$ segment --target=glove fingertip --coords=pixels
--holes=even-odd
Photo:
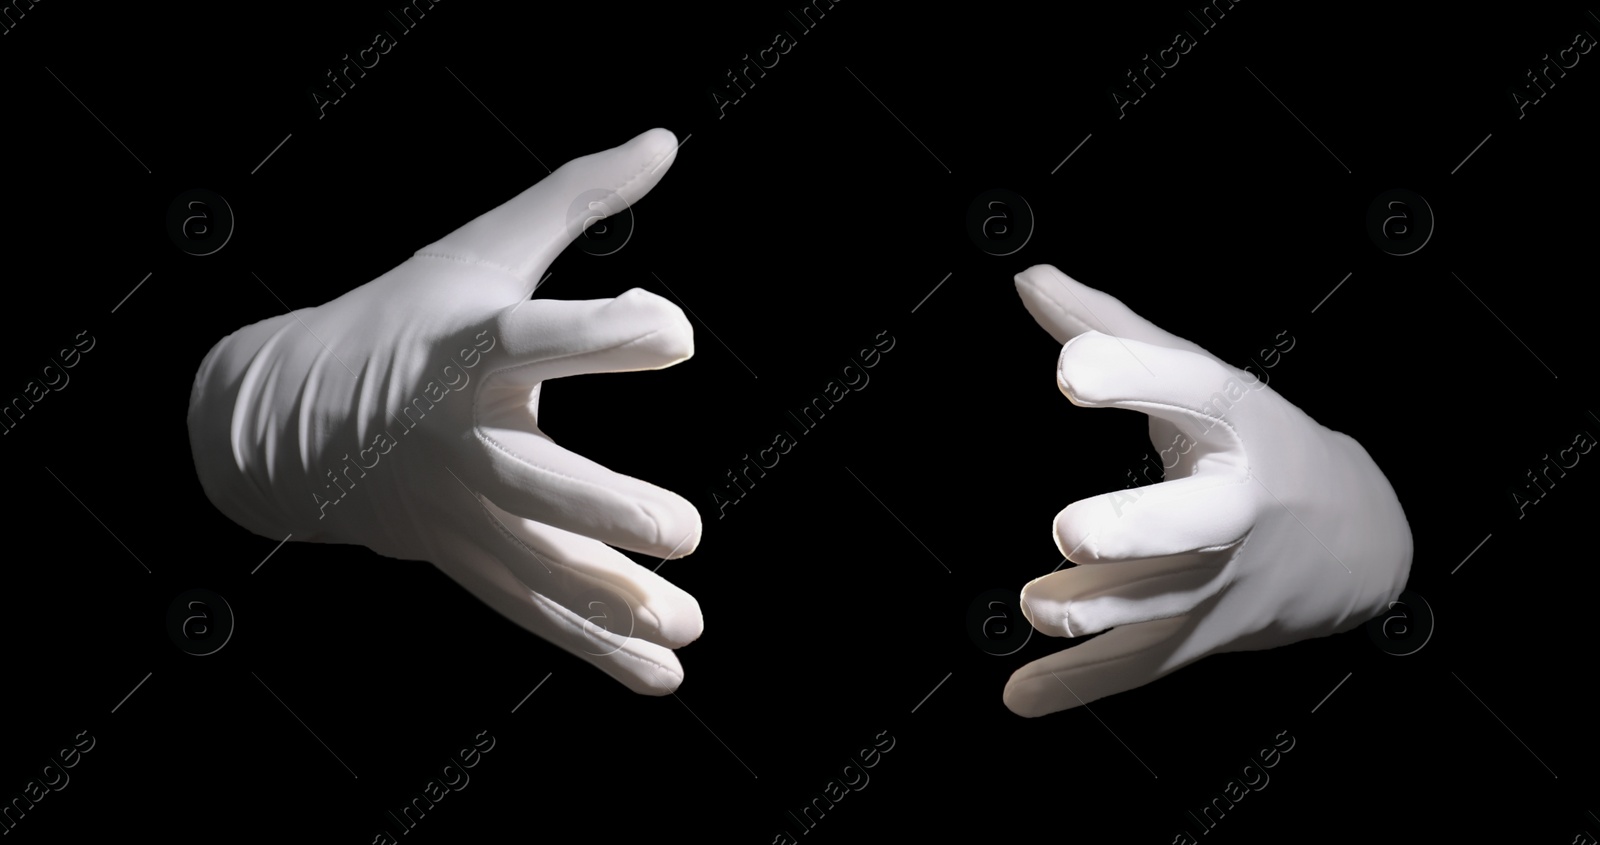
[[[1056,706],[1056,700],[1042,689],[1038,678],[1019,679],[1015,676],[1007,683],[1002,696],[1004,704],[1012,713],[1025,718],[1037,718],[1064,709]]]

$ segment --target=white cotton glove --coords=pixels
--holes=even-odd
[[[1086,287],[1049,266],[1039,264],[1016,276],[1016,285],[1028,310],[1063,346],[1058,363],[1058,386],[1076,406],[1129,408],[1149,415],[1150,438],[1168,467],[1163,483],[1109,493],[1069,504],[1054,520],[1055,543],[1078,566],[1035,579],[1022,590],[1021,610],[1038,631],[1055,636],[1103,635],[1029,664],[1014,673],[1003,692],[1006,705],[1020,716],[1040,716],[1144,685],[1211,653],[1269,648],[1351,629],[1387,610],[1406,584],[1412,557],[1412,534],[1389,482],[1358,442],[1317,423],[1252,374],[1225,364],[1196,345],[1156,327],[1107,294]]]
[[[210,500],[233,521],[269,539],[358,544],[391,558],[430,561],[501,614],[595,665],[636,692],[663,696],[679,686],[683,670],[672,649],[697,639],[704,623],[696,600],[606,544],[661,558],[687,556],[699,542],[702,524],[696,508],[676,494],[613,471],[557,445],[537,427],[540,383],[562,376],[665,368],[693,355],[692,327],[676,305],[637,288],[609,301],[528,300],[549,264],[591,222],[634,203],[655,185],[675,157],[676,138],[656,128],[616,148],[573,160],[506,203],[429,246],[385,274],[337,299],[247,326],[216,344],[197,372],[188,420],[196,471]]]

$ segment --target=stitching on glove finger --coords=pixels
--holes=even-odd
[[[542,562],[549,562],[575,576],[591,582],[598,580],[579,569],[554,558],[539,554],[513,533],[480,502],[480,507],[484,515],[500,533],[512,542],[526,551]],[[526,587],[534,591],[534,587],[525,581],[513,570],[512,575]],[[603,586],[613,586],[607,584]]]
[[[1102,331],[1092,326],[1085,320],[1063,307],[1052,302],[1058,310],[1061,310],[1066,317],[1073,322],[1083,327],[1079,332],[1080,337],[1084,333],[1090,331]]]
[[[431,258],[459,263],[496,270],[509,276],[520,284],[525,283],[526,279],[510,268],[500,264],[481,259],[469,258],[443,253],[420,250],[414,253],[413,257]]]
[[[1040,679],[1047,675],[1053,675],[1059,671],[1064,671],[1068,668],[1075,670],[1082,669],[1134,658],[1146,651],[1166,643],[1175,637],[1179,627],[1165,637],[1134,652],[1107,657],[1087,663],[1082,663],[1061,669],[1051,670],[1047,669],[1038,674],[1026,675],[1021,677],[1020,681],[1030,681]],[[1158,620],[1150,620],[1141,624],[1153,624],[1157,622],[1184,618],[1187,614],[1180,614]],[[1185,666],[1201,658],[1197,657],[1185,662]],[[1083,646],[1075,646],[1064,650],[1069,652]],[[1167,672],[1174,671],[1182,666],[1169,668]]]
[[[1239,431],[1226,417],[1209,415],[1194,409],[1174,404],[1149,400],[1130,400],[1112,400],[1104,404],[1126,406],[1146,406],[1172,409],[1182,411],[1200,418],[1215,421],[1226,427],[1233,435],[1239,445],[1241,454],[1245,457],[1245,470],[1248,476],[1250,465],[1246,440]]]
[[[1082,327],[1075,337],[1089,331],[1100,332],[1112,336],[1109,331],[1104,331],[1096,328],[1072,311],[1053,299],[1050,295],[1044,292],[1040,286],[1031,286],[1042,298],[1045,303],[1068,320]]]
[[[571,611],[536,591],[529,590],[530,597],[553,611],[551,615],[554,620],[575,630],[592,639],[596,639],[593,634],[588,634],[585,628],[569,618]],[[633,660],[656,667],[669,676],[675,678],[681,683],[682,674],[663,664],[632,652],[624,646],[609,654],[620,654]],[[622,639],[636,639],[629,636]]]
[[[1070,608],[1072,603],[1089,601],[1107,596],[1147,582],[1165,578],[1173,578],[1187,575],[1203,567],[1192,568],[1154,573],[1122,581],[1094,592],[1077,596],[1067,600],[1066,607]],[[1227,570],[1233,558],[1213,568],[1213,578],[1219,575],[1225,576],[1223,582],[1213,591],[1199,600],[1203,601],[1220,592],[1232,579]],[[1172,618],[1168,616],[1144,621],[1155,621],[1160,618]],[[1184,611],[1175,615],[1182,615],[1191,611]],[[1241,542],[1240,551],[1243,547]]]
[[[484,515],[502,535],[540,561],[550,563],[591,585],[603,589],[608,589],[617,593],[628,606],[630,614],[635,613],[633,605],[625,590],[612,583],[607,582],[580,568],[564,562],[554,556],[541,554],[521,538],[517,536],[485,507],[480,504]],[[645,602],[641,601],[638,610],[639,615],[646,615],[655,619],[658,627],[660,623],[659,615],[649,608]],[[538,592],[536,588],[523,579],[512,569],[511,573],[516,580],[532,592]]]
[[[1058,312],[1065,318],[1082,327],[1074,338],[1088,331],[1100,332],[1110,337],[1121,337],[1110,331],[1109,325],[1103,329],[1097,328],[1081,317],[1075,312],[1059,302],[1049,293],[1044,290],[1045,285],[1029,283],[1029,287],[1051,308]],[[1069,294],[1073,295],[1075,299],[1079,297],[1068,289]],[[1086,304],[1079,299],[1080,304],[1087,308]]]
[[[1213,494],[1220,490],[1244,485],[1251,480],[1247,465],[1244,476],[1236,480],[1222,481],[1202,487],[1173,494],[1157,504],[1170,504],[1189,497],[1205,494]],[[1091,553],[1095,558],[1104,561],[1098,536],[1107,528],[1118,523],[1120,516],[1104,517],[1079,545],[1088,545]],[[1231,545],[1238,540],[1204,548],[1191,550],[1197,552],[1221,549]],[[1092,497],[1082,501],[1094,501],[1097,497]],[[1113,491],[1111,496],[1124,491]],[[1195,472],[1190,473],[1189,478],[1195,477]]]
[[[535,463],[512,451],[484,432],[480,419],[480,408],[475,396],[473,406],[473,433],[483,443],[493,448],[522,465],[580,485],[614,494],[616,491],[595,482],[569,475]],[[485,381],[494,376],[514,369],[587,354],[597,354],[611,351],[644,341],[661,331],[657,329],[637,338],[602,349],[575,353],[523,364],[509,365],[493,371],[486,376]],[[653,527],[655,543],[661,541],[661,527],[658,521],[643,507],[634,502],[635,507]]]
[[[1226,579],[1216,592],[1202,602],[1223,594],[1233,583],[1236,572],[1236,562],[1243,553],[1255,530],[1253,526],[1244,536],[1240,542],[1238,550],[1224,567]],[[1176,628],[1172,633],[1162,639],[1148,645],[1138,652],[1111,657],[1089,663],[1075,665],[1070,668],[1081,669],[1130,658],[1144,651],[1162,645],[1178,634]],[[1026,675],[1019,679],[1024,682],[1040,679],[1046,674],[1054,674],[1054,670],[1047,670],[1042,674]],[[1206,656],[1202,654],[1187,661],[1180,665],[1167,669],[1165,674],[1188,665]],[[1164,618],[1169,619],[1182,618],[1196,612],[1192,610],[1186,613]],[[1150,624],[1161,620],[1149,620],[1141,624]]]
[[[616,491],[597,483],[565,474],[532,462],[513,452],[475,427],[474,434],[485,444],[495,449],[514,461],[534,470],[584,486],[616,495]],[[635,508],[652,526],[654,535],[653,541],[660,544],[661,526],[648,511],[636,502],[632,502]]]
[[[1035,674],[1021,676],[1018,680],[1022,682],[1037,680],[1060,671],[1084,669],[1134,658],[1149,650],[1168,642],[1178,633],[1176,629],[1165,637],[1134,652],[1112,656],[1086,663],[1081,663],[1055,670],[1047,669]],[[1160,620],[1150,620],[1142,624],[1152,624],[1156,622],[1184,618],[1184,613]],[[1084,646],[1075,646],[1056,653],[1059,654],[1072,651]],[[1177,666],[1166,670],[1165,674],[1183,667]],[[1200,658],[1193,658],[1182,665],[1194,662]]]
[[[631,340],[621,342],[604,348],[574,352],[564,354],[516,364],[510,364],[491,371],[485,377],[485,382],[500,374],[514,370],[589,355],[595,355],[613,351],[635,344],[640,343],[663,331],[662,327],[658,328]]]

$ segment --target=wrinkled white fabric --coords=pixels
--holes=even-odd
[[[1037,630],[1052,636],[1102,635],[1024,666],[1013,675],[1003,692],[1006,705],[1021,716],[1040,716],[1142,686],[1211,653],[1270,648],[1351,629],[1387,610],[1406,584],[1412,558],[1411,531],[1392,487],[1359,442],[1317,423],[1258,378],[1145,321],[1113,297],[1083,285],[1045,264],[1016,275],[1017,288],[1031,315],[1061,343],[1058,386],[1076,406],[1128,408],[1148,415],[1151,440],[1168,467],[1162,482],[1072,502],[1054,520],[1055,543],[1076,566],[1035,579],[1022,590],[1022,612]]]
[[[575,159],[519,195],[420,251],[387,273],[330,301],[241,328],[214,346],[197,372],[188,419],[195,468],[210,500],[237,524],[272,539],[357,544],[392,558],[430,561],[507,618],[597,666],[636,692],[661,695],[678,688],[683,670],[673,650],[698,638],[704,624],[695,598],[614,550],[614,546],[662,558],[688,555],[701,539],[700,515],[686,499],[559,447],[538,428],[539,388],[544,380],[579,374],[660,369],[693,355],[692,327],[676,305],[638,288],[608,300],[558,301],[529,298],[549,264],[586,226],[642,198],[671,166],[678,144],[672,133],[656,128],[616,148]]]

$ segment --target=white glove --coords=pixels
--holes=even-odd
[[[1056,544],[1078,566],[1035,579],[1022,590],[1021,610],[1038,631],[1055,636],[1104,635],[1023,666],[1008,681],[1003,700],[1019,716],[1040,716],[1138,687],[1212,653],[1269,648],[1351,629],[1387,610],[1406,584],[1412,557],[1411,533],[1392,486],[1358,442],[1317,423],[1257,378],[1142,319],[1113,297],[1080,284],[1051,267],[1039,264],[1014,277],[1028,312],[1063,345],[1058,364],[1058,386],[1076,406],[1129,408],[1149,415],[1150,438],[1168,466],[1164,482],[1075,501],[1054,522]]]
[[[644,197],[675,159],[676,138],[656,128],[616,148],[573,160],[521,194],[427,247],[385,274],[323,305],[268,319],[237,331],[214,346],[198,371],[187,418],[196,469],[209,499],[233,521],[269,539],[359,544],[391,558],[430,561],[508,619],[594,664],[635,692],[664,696],[681,684],[682,667],[672,650],[700,636],[703,616],[694,598],[605,544],[663,558],[686,556],[698,545],[702,527],[698,511],[681,496],[615,472],[555,444],[537,428],[540,383],[574,374],[662,369],[693,355],[692,328],[678,306],[637,288],[609,301],[528,300],[549,264],[587,225]]]

